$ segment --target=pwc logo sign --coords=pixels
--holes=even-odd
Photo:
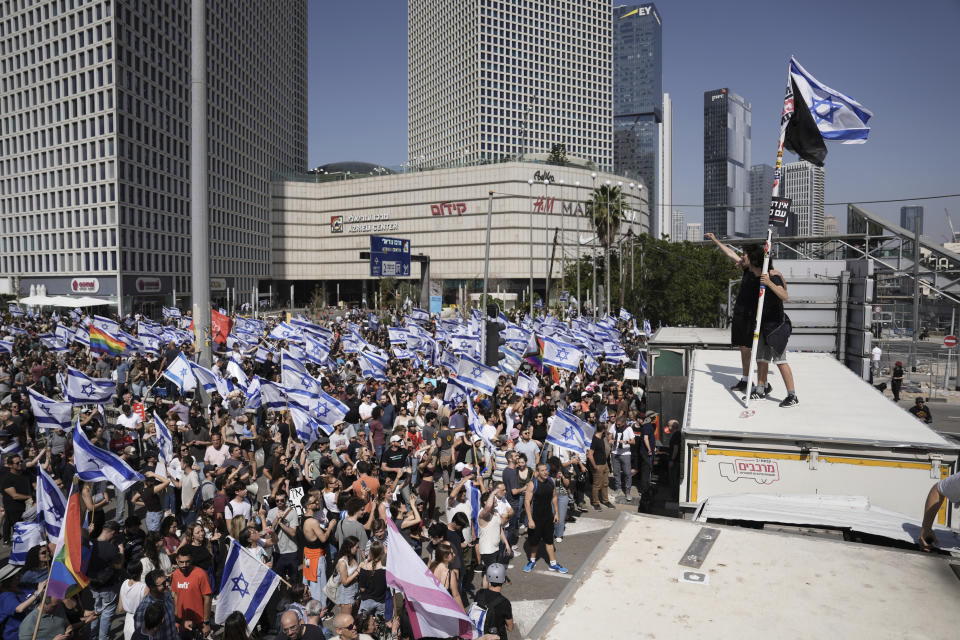
[[[338,215],[336,216],[331,216],[330,225],[331,229],[331,233],[343,233],[344,227],[344,221],[342,215]]]

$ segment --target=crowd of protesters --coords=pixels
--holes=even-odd
[[[679,430],[675,424],[660,425],[640,387],[623,380],[624,362],[605,363],[595,372],[541,373],[524,364],[541,384],[537,393],[518,394],[512,376],[502,375],[494,393],[467,400],[483,421],[483,439],[467,424],[467,404],[444,405],[447,370],[418,360],[389,359],[386,381],[363,376],[355,356],[342,351],[339,339],[344,322],[355,319],[368,343],[391,349],[386,328],[370,329],[366,313],[354,317],[326,314],[315,320],[336,335],[327,366],[306,365],[325,392],[350,408],[328,435],[305,447],[286,410],[248,409],[243,390],[224,396],[198,388],[183,395],[161,373],[182,353],[194,359],[194,344],[170,342],[156,352],[116,357],[94,353],[79,343],[55,351],[39,338],[61,325],[80,325],[86,317],[6,316],[3,334],[9,352],[0,351],[0,447],[4,451],[2,469],[3,545],[10,545],[14,523],[35,517],[37,468],[43,468],[67,494],[74,484],[73,445],[68,430],[37,428],[26,389],[59,399],[65,366],[117,383],[117,395],[107,407],[76,406],[74,421],[95,445],[116,453],[145,479],[124,492],[105,482],[76,482],[85,513],[89,585],[74,598],[41,600],[54,544],[31,547],[23,566],[8,564],[0,570],[0,622],[3,638],[51,640],[75,637],[173,640],[221,634],[225,640],[276,637],[285,639],[415,637],[402,605],[386,584],[388,518],[403,538],[425,561],[436,579],[466,611],[477,603],[485,609],[489,638],[506,638],[515,627],[509,601],[500,593],[515,555],[526,573],[543,560],[548,571],[565,573],[562,544],[566,525],[585,512],[615,508],[612,501],[650,503],[652,466],[659,442],[667,445],[670,480],[679,473]],[[284,579],[254,629],[248,629],[241,612],[233,612],[221,626],[213,622],[226,551],[234,539]],[[236,346],[215,345],[213,372],[227,377],[231,361],[248,376],[280,381],[280,357],[259,360]],[[582,454],[548,444],[546,433],[560,408],[598,428],[589,448]],[[154,411],[175,440],[171,461],[160,458]],[[628,323],[618,323],[626,353],[634,360],[643,338]],[[139,317],[114,318],[135,336]],[[386,312],[379,328],[392,322]]]

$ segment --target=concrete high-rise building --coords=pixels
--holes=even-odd
[[[914,230],[914,220],[919,220],[919,230],[922,236],[923,232],[924,206],[902,206],[900,209],[900,226],[906,229],[912,233]]]
[[[746,100],[726,88],[704,92],[704,231],[713,233],[718,237],[748,236],[749,232],[750,199],[749,170],[751,159],[751,106]]]
[[[408,151],[412,166],[454,165],[549,153],[554,144],[564,143],[568,155],[593,161],[600,170],[609,171],[613,165],[612,97],[613,65],[611,13],[609,0],[585,0],[561,6],[550,0],[408,0]]]
[[[222,300],[228,286],[246,301],[259,280],[271,276],[271,218],[270,181],[277,172],[306,170],[306,0],[271,0],[253,3],[207,2],[207,63],[210,256],[190,256],[190,1],[147,3],[132,0],[31,3],[2,0],[0,10],[0,274],[16,279],[20,294],[42,285],[48,295],[81,293],[119,302],[122,312],[142,309],[155,313],[160,304],[170,304],[172,292],[189,296],[191,259],[209,259],[213,296]]]
[[[704,234],[702,223],[696,222],[686,224],[686,235],[685,237],[686,241],[695,242],[703,241]]]
[[[672,211],[672,217],[671,232],[669,238],[670,242],[682,242],[685,238],[686,225],[684,212],[678,211]]]
[[[823,219],[824,222],[823,227],[825,236],[840,235],[840,228],[838,220],[835,216],[829,215],[825,215]]]
[[[749,174],[750,207],[749,226],[749,237],[754,238],[766,237],[769,221],[769,212],[774,181],[774,167],[766,164],[761,164],[750,167]]]
[[[651,192],[650,198],[653,232],[657,238],[670,233],[670,206],[663,207],[663,190],[662,179],[664,106],[662,88],[662,23],[655,4],[640,4],[613,7],[613,81],[614,173],[641,180]]]
[[[796,221],[796,231],[788,235],[803,236],[819,236],[824,235],[824,191],[825,173],[823,167],[817,167],[806,161],[786,163],[783,167],[783,196],[791,199],[791,211]]]
[[[663,93],[663,121],[659,126],[659,142],[660,150],[657,169],[656,188],[657,192],[654,198],[657,204],[657,225],[662,228],[666,226],[665,216],[672,210],[672,101],[668,93]]]

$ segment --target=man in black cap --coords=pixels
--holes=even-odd
[[[915,416],[918,419],[928,424],[932,424],[932,414],[923,397],[917,397],[915,400],[915,405],[909,409],[909,412]]]

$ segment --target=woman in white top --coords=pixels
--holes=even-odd
[[[134,616],[138,607],[148,592],[148,587],[140,578],[148,572],[142,570],[141,561],[134,559],[127,564],[127,579],[120,585],[117,614],[125,614],[123,633],[124,640],[131,640],[135,629]]]
[[[164,541],[160,534],[156,532],[149,532],[145,538],[143,550],[143,556],[140,560],[143,569],[141,574],[145,576],[150,571],[157,569],[163,570],[166,575],[171,575],[174,568],[170,559],[164,548]]]
[[[491,565],[499,562],[499,556],[501,536],[502,519],[496,508],[497,500],[496,494],[492,491],[483,497],[484,508],[480,511],[478,519],[478,545],[484,576],[484,588],[488,587],[485,577],[486,569]]]

